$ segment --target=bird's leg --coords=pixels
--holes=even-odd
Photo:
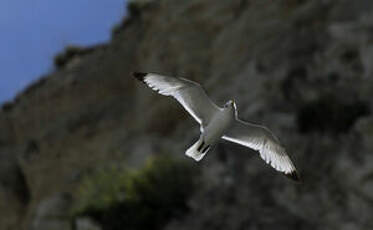
[[[210,145],[208,145],[202,150],[202,154],[203,153],[207,152],[210,148]]]
[[[205,143],[203,140],[201,144],[197,149],[197,151],[200,152],[200,151],[203,147]]]

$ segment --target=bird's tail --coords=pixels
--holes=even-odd
[[[197,161],[200,161],[205,155],[209,150],[211,146],[204,142],[204,141],[201,135],[198,141],[191,146],[186,152],[185,154],[190,157]]]

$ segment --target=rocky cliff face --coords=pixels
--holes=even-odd
[[[150,215],[160,229],[370,229],[373,225],[373,171],[372,158],[373,118],[371,114],[373,85],[372,77],[373,71],[373,2],[368,0],[342,0],[328,1],[288,0],[280,1],[236,0],[226,1],[198,0],[182,1],[162,0],[130,3],[130,16],[116,28],[111,43],[87,49],[71,49],[56,59],[57,70],[27,88],[11,102],[4,104],[0,116],[0,192],[1,202],[0,229],[115,229],[119,226],[126,228],[126,222],[111,226],[98,217],[97,212],[83,212],[89,219],[80,219],[72,211],[81,198],[78,192],[86,178],[110,167],[142,168],[147,158],[165,153],[190,163],[191,159],[185,157],[184,152],[198,137],[198,126],[172,99],[157,95],[134,80],[130,75],[131,71],[150,71],[185,77],[200,82],[218,105],[232,98],[237,100],[240,118],[265,124],[275,132],[292,155],[304,179],[304,184],[294,184],[267,166],[254,151],[221,141],[201,163],[191,163],[200,170],[198,176],[199,186],[185,199],[188,209],[182,213],[162,216],[162,220]],[[124,208],[127,212],[134,203],[117,198]],[[138,177],[126,177],[131,183],[137,184]],[[106,182],[115,177],[103,177]]]

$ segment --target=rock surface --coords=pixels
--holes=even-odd
[[[76,229],[79,230],[101,230],[101,228],[95,223],[90,219],[88,218],[78,218],[76,222]]]
[[[304,179],[304,184],[294,184],[267,166],[254,151],[224,142],[218,144],[200,164],[203,185],[190,201],[190,214],[169,222],[163,229],[370,229],[373,225],[373,184],[372,146],[373,128],[371,110],[373,103],[373,55],[372,28],[373,2],[369,0],[286,0],[282,1],[236,0],[227,1],[197,0],[183,1],[161,0],[157,1],[131,1],[129,8],[131,14],[116,30],[110,43],[100,46],[60,56],[57,70],[28,87],[11,102],[4,104],[0,113],[0,150],[13,161],[0,171],[1,188],[0,195],[9,203],[7,215],[0,215],[0,229],[28,229],[35,224],[46,199],[61,194],[74,194],[82,176],[99,167],[120,162],[138,166],[150,155],[166,152],[189,161],[183,154],[198,136],[198,126],[172,99],[157,95],[130,77],[130,71],[150,71],[185,77],[200,82],[218,105],[235,97],[241,119],[264,123],[277,134],[292,155]],[[14,178],[10,184],[6,178]]]
[[[32,229],[39,230],[46,230],[50,229],[61,230],[71,230],[71,224],[68,218],[69,208],[71,205],[71,196],[67,194],[57,194],[47,198],[43,200],[39,203],[34,217],[33,218]]]

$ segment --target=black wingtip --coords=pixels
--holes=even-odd
[[[144,78],[147,74],[148,73],[138,72],[132,72],[132,75],[137,79],[143,82],[144,82]]]
[[[301,184],[302,180],[298,172],[296,171],[292,171],[291,173],[285,174],[287,177],[297,182],[300,182]]]

